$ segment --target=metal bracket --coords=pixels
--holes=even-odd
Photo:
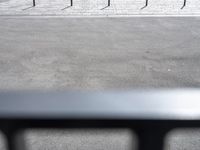
[[[141,8],[142,9],[143,9],[147,7],[148,5],[148,0],[146,0],[145,4],[146,5]]]
[[[186,5],[186,0],[184,0],[183,6],[180,8],[183,9]]]

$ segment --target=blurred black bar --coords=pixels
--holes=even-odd
[[[183,6],[180,8],[183,9],[186,5],[186,0],[184,0]]]
[[[70,2],[70,5],[73,6],[73,0],[70,0],[71,4]]]
[[[21,131],[22,130],[11,130],[15,128],[10,129],[12,128],[8,128],[7,130],[3,130],[3,132],[4,132],[7,144],[7,150],[26,150],[26,148],[24,147],[26,147],[24,135]]]
[[[110,6],[110,0],[108,0],[108,6]]]
[[[35,0],[33,0],[33,5],[35,8],[36,5]]]
[[[71,92],[49,93],[0,93],[0,128],[6,136],[9,150],[25,150],[25,145],[22,131],[28,128],[109,128],[131,128],[138,136],[139,150],[146,150],[148,149],[159,150],[163,149],[163,144],[165,136],[169,131],[175,128],[189,128],[200,127],[200,90],[174,90],[172,91],[140,91],[126,92],[106,93],[98,92],[94,93],[84,92]]]
[[[148,5],[148,0],[146,0],[145,3],[145,5],[140,9],[143,9],[147,7]]]

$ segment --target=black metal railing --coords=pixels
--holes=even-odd
[[[187,128],[200,127],[200,91],[196,90],[175,90],[173,91],[147,91],[149,92],[141,91],[127,92],[105,93],[81,93],[73,92],[51,93],[0,93],[0,128],[5,135],[7,143],[8,150],[25,150],[25,145],[23,135],[23,130],[31,128],[56,128],[60,129],[69,128],[130,128],[135,132],[138,138],[138,150],[163,150],[163,144],[166,134],[171,130],[175,128]]]
[[[140,9],[143,9],[147,7],[149,2],[149,0],[145,0],[145,5]],[[186,5],[187,0],[183,0],[183,4],[181,8],[182,10]],[[107,0],[107,6],[105,7],[109,7],[111,4],[111,0]],[[31,1],[33,2],[33,7],[37,6],[36,5],[36,1],[35,0]],[[70,0],[70,6],[73,6],[73,0]]]

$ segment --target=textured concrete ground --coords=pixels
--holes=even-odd
[[[0,0],[0,15],[53,15],[76,16],[97,16],[128,15],[126,16],[135,15],[200,15],[200,0],[187,0],[186,6],[184,9],[180,9],[183,5],[183,0],[149,0],[149,4],[147,8],[141,9],[145,4],[145,0],[111,0],[111,6],[106,8],[107,4],[107,0],[74,0],[74,4],[73,7],[68,7],[70,4],[70,0],[36,0],[36,7],[32,8],[32,0]]]
[[[111,90],[115,89],[122,90],[138,88],[169,88],[200,87],[200,53],[199,49],[200,45],[200,18],[196,17],[190,18],[133,18],[80,18],[18,17],[0,17],[0,90],[61,90],[71,89],[84,90]],[[128,130],[120,131],[110,131],[112,132],[93,130],[95,131],[81,131],[80,133],[69,131],[59,133],[55,133],[51,131],[33,133],[27,138],[32,150],[57,149],[75,149],[86,150],[90,149],[99,150],[103,149],[110,150],[125,150],[129,148],[130,140],[130,136]],[[192,130],[189,134],[185,132],[175,136],[170,144],[167,144],[167,149],[174,150],[182,150],[187,149],[194,150],[198,150],[200,146],[198,142],[200,138],[199,131]],[[0,146],[1,150],[5,149]]]
[[[72,89],[105,90],[110,88],[115,89],[115,88],[122,89],[151,87],[155,88],[162,87],[199,87],[200,83],[200,60],[199,62],[200,53],[199,49],[200,45],[199,41],[200,37],[199,18],[103,18],[93,18],[89,19],[77,18],[6,18],[0,18],[0,69],[0,89],[68,89]]]

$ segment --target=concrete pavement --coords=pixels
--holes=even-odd
[[[0,19],[0,69],[1,67],[0,76],[0,89],[9,90],[14,89],[78,89],[99,90],[116,89],[148,88],[191,87],[199,87],[200,83],[200,60],[199,62],[200,53],[199,49],[200,45],[199,41],[200,37],[199,18],[103,18],[22,18],[5,17]]]

